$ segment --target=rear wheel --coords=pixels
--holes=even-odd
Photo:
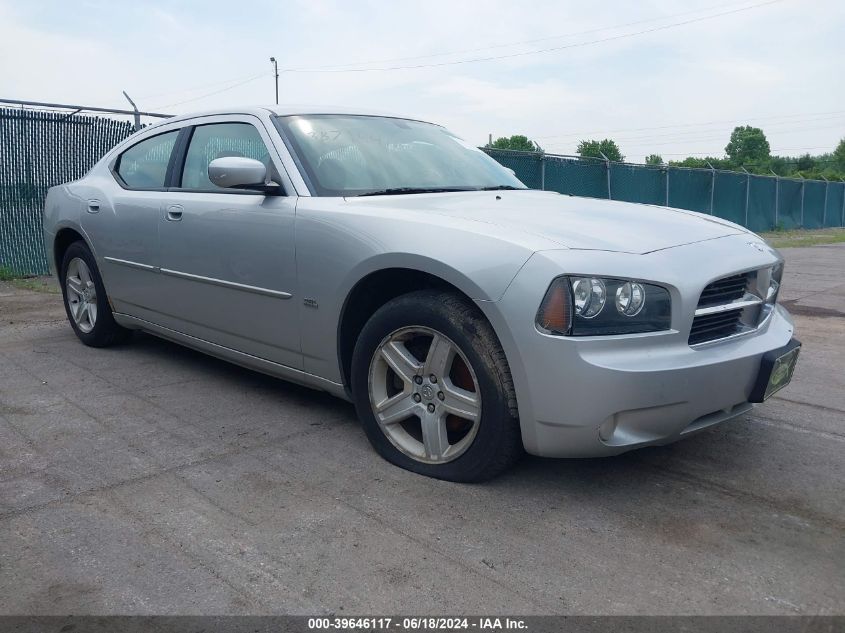
[[[131,331],[122,327],[115,322],[99,272],[93,255],[85,243],[78,241],[70,245],[64,255],[61,267],[61,281],[64,303],[69,322],[77,336],[84,344],[95,347],[103,347],[124,341],[131,335]]]
[[[374,314],[361,332],[353,356],[352,386],[357,410],[371,443],[382,456],[396,465],[421,474],[454,481],[480,481],[494,476],[512,464],[522,453],[514,390],[503,352],[489,324],[472,304],[455,294],[437,291],[421,291],[399,297],[389,302]]]

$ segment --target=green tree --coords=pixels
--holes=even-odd
[[[645,164],[650,165],[660,165],[665,164],[661,156],[657,154],[651,154],[645,157]]]
[[[807,172],[813,170],[816,166],[816,161],[813,156],[807,153],[798,158],[797,165],[797,170],[803,172]]]
[[[624,157],[616,143],[610,139],[604,139],[600,141],[596,140],[582,140],[579,144],[577,150],[578,155],[583,158],[587,157],[598,158],[603,158],[602,154],[609,160],[623,162]]]
[[[731,163],[738,166],[748,162],[764,162],[770,158],[770,145],[761,129],[750,126],[736,126],[733,131],[725,151]]]
[[[841,171],[845,172],[845,138],[842,138],[833,153],[833,158],[837,167]]]
[[[731,165],[729,160],[712,157],[704,157],[706,158],[690,156],[680,161],[670,161],[668,165],[672,166],[701,169],[710,169],[711,166],[716,169],[731,169]]]
[[[490,147],[497,149],[502,149],[522,151],[542,151],[542,149],[534,142],[524,135],[514,135],[510,137],[499,137]]]

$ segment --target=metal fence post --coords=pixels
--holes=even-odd
[[[606,172],[607,188],[608,192],[608,199],[612,201],[611,180],[611,173],[610,162],[606,155],[599,151],[600,155],[601,155],[605,162]]]
[[[541,165],[541,190],[545,191],[545,176],[546,158],[544,152],[540,157]]]
[[[776,180],[775,213],[775,224],[774,228],[778,228],[779,216],[779,183],[780,177],[774,172],[770,168],[770,172],[775,176]]]
[[[748,228],[748,217],[749,205],[750,183],[750,173],[742,165],[742,169],[746,174],[746,179],[745,202],[744,217],[745,219],[744,224],[745,228]]]
[[[710,209],[709,211],[710,215],[714,215],[714,202],[715,180],[715,169],[709,161],[706,161],[711,171],[711,179],[710,202]]]
[[[135,103],[124,90],[123,94],[127,100],[131,105],[133,109],[134,121],[134,131],[138,132],[141,128],[140,117],[140,113]]]
[[[823,207],[823,211],[822,228],[824,228],[826,224],[826,210],[828,199],[829,182],[827,178],[822,175],[821,174],[821,178],[825,181],[825,193]]]
[[[669,187],[670,167],[666,166],[664,170],[666,180],[665,185],[665,206],[669,207]]]
[[[800,219],[801,228],[804,228],[804,209],[805,187],[805,180],[802,175],[801,199],[800,215],[801,221]]]
[[[845,190],[842,193],[842,210],[839,216],[839,226],[845,226]],[[842,186],[845,187],[845,185]]]

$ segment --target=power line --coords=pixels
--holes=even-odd
[[[338,65],[329,65],[313,67],[314,70],[323,69],[340,69],[354,66],[439,57],[503,48],[590,34],[598,32],[623,28],[640,24],[665,20],[743,3],[726,2],[699,9],[608,26],[581,31],[520,41],[452,51],[422,55],[356,62]],[[154,93],[141,95],[138,99],[148,99],[162,96],[183,94],[214,86],[226,85],[233,82],[250,81],[256,78],[252,75],[238,77],[202,84],[179,90]],[[176,105],[187,102],[187,100],[178,103],[169,105]],[[295,69],[288,72],[300,72]],[[237,87],[238,83],[234,83],[233,87]]]
[[[341,73],[364,72],[376,72],[430,68],[507,59],[536,54],[565,50],[625,39],[725,16],[759,8],[783,1],[784,0],[768,0],[768,1],[741,8],[683,21],[634,32],[601,38],[589,41],[542,49],[512,53],[503,55],[483,57],[426,64],[406,65],[371,68],[291,68],[285,69],[279,72],[298,73]]]
[[[679,143],[692,144],[720,142],[725,142],[725,137],[721,135],[694,139],[684,139],[680,141],[664,141],[653,143],[643,142],[625,146],[624,150],[633,152],[653,150],[660,147],[681,144]],[[798,129],[783,133],[794,133],[826,129],[835,128],[841,128],[841,124],[832,126],[826,126]],[[705,151],[703,152],[687,152],[687,154],[704,153],[713,153]],[[557,147],[561,146],[549,146],[549,149],[553,150]],[[835,142],[829,148],[832,152]]]
[[[698,9],[609,26],[545,37],[466,49],[455,50],[444,52],[402,57],[398,57],[376,60],[354,62],[336,65],[327,65],[311,67],[307,70],[332,69],[341,69],[350,67],[424,59],[449,56],[524,45],[547,41],[592,34],[604,31],[619,29],[651,22],[662,21],[687,15],[709,11],[727,6],[733,6],[744,3],[727,2]]]
[[[613,135],[613,141],[620,142],[652,141],[663,138],[683,140],[691,135],[697,136],[713,134],[712,138],[722,138],[723,134],[730,133],[723,127],[708,129],[689,129],[665,133],[628,136],[619,136]],[[802,123],[818,123],[837,120],[845,118],[845,114],[775,122],[766,126],[766,132],[787,133],[793,128],[782,128]],[[553,141],[545,144],[551,147],[570,144],[573,142],[583,140],[583,137],[573,137],[569,140]]]
[[[734,124],[739,120],[750,122],[762,121],[766,120],[810,116],[819,116],[826,115],[845,114],[845,110],[832,111],[809,113],[800,113],[785,115],[775,115],[764,117],[737,117],[733,119],[691,123],[676,124],[657,126],[633,128],[627,128],[588,132],[576,132],[564,134],[537,136],[532,138],[539,139],[562,138],[572,138],[597,135],[604,135],[622,132],[630,132],[668,129],[684,127],[694,127],[721,124]]]
[[[816,146],[814,147],[788,148],[779,148],[771,149],[770,153],[778,152],[799,151],[804,151],[824,149],[830,149],[826,146]],[[712,154],[712,152],[678,152],[676,153],[661,153],[662,155],[669,156],[696,156]]]
[[[660,26],[645,30],[562,46],[536,50],[519,52],[504,55],[426,64],[387,67],[381,68],[345,68],[345,66],[283,69],[279,72],[298,73],[323,73],[370,72],[427,68],[497,60],[594,45],[606,42],[629,38],[754,9],[777,3],[784,0],[768,0],[768,1],[744,7]],[[614,27],[607,27],[583,32],[493,46],[474,50],[484,50],[565,37],[612,29],[705,11],[711,9],[701,9],[658,18],[642,20]],[[156,107],[167,108],[197,101],[228,91],[251,82],[267,74],[267,72],[245,78],[223,88],[187,99]],[[457,54],[453,52],[421,56],[418,58]],[[731,5],[726,3],[711,8]]]
[[[248,79],[253,76],[241,76],[193,86],[186,88],[150,94],[140,95],[137,99],[142,100],[164,96],[175,95],[179,95],[215,86],[219,86]]]
[[[249,83],[265,76],[268,76],[270,73],[263,72],[221,89],[210,92],[202,95],[177,102],[159,106],[156,107],[161,108],[168,108],[200,100],[210,96],[216,95]]]

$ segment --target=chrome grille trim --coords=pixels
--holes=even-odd
[[[727,340],[755,332],[767,321],[773,310],[771,286],[772,276],[772,267],[767,267],[759,269],[731,275],[713,281],[702,290],[694,315],[687,343],[692,347],[697,347]]]
[[[698,309],[694,312],[696,317],[706,315],[715,314],[728,311],[745,308],[746,307],[763,303],[763,300],[752,295],[746,294],[742,299],[727,304],[710,306]]]

